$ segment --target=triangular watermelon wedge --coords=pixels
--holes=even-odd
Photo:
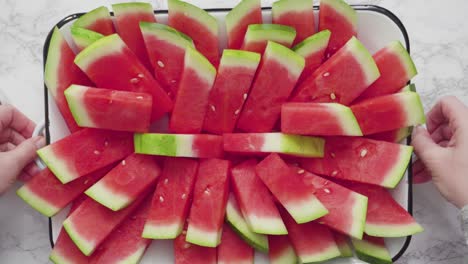
[[[295,28],[297,34],[294,40],[293,45],[297,44],[315,33],[315,26],[314,11],[313,0],[281,0],[273,3],[272,8],[272,20],[274,24],[279,24],[289,26]]]
[[[262,17],[261,4],[260,0],[242,0],[227,14],[225,19],[226,25],[226,30],[228,39],[228,43],[227,45],[229,49],[240,49],[242,45],[244,38],[246,32],[249,25],[254,24],[263,24]]]
[[[80,17],[74,22],[72,27],[77,28],[86,29],[105,36],[115,33],[113,22],[108,9],[104,5],[88,12]]]
[[[365,236],[362,240],[352,239],[352,243],[358,258],[369,263],[388,264],[393,263],[391,258],[390,253],[386,247],[384,239],[376,237]]]

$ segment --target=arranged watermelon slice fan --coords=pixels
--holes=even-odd
[[[113,5],[114,19],[106,7],[96,8],[77,19],[69,30],[74,43],[68,43],[58,28],[53,31],[45,67],[45,83],[72,134],[39,150],[38,154],[48,167],[19,189],[16,193],[33,208],[49,218],[73,203],[72,209],[66,219],[50,258],[55,263],[138,263],[153,239],[173,239],[175,263],[253,263],[254,249],[266,253],[272,263],[320,262],[354,255],[371,263],[392,263],[383,238],[404,237],[424,230],[392,197],[388,190],[396,187],[403,177],[412,155],[412,147],[397,143],[411,133],[411,127],[426,122],[421,101],[413,86],[404,86],[418,73],[410,56],[399,41],[391,42],[372,56],[358,38],[356,11],[341,0],[321,0],[317,31],[312,0],[281,0],[274,3],[272,9],[272,24],[263,24],[260,0],[243,0],[227,14],[224,25],[208,12],[181,0],[168,0],[168,25],[157,21],[149,3],[125,3]],[[220,26],[225,26],[227,38],[226,48],[222,44]]]

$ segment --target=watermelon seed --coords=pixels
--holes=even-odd
[[[336,99],[336,95],[333,93],[331,93],[330,96],[331,99],[334,100]]]
[[[185,250],[186,249],[190,248],[191,245],[189,243],[185,243],[184,246]]]
[[[140,73],[136,76],[141,79],[145,77],[144,76],[142,73]]]
[[[95,150],[94,153],[95,155],[99,155],[101,153],[97,150]]]
[[[210,189],[207,187],[204,192],[205,194],[209,195],[210,193]]]
[[[176,80],[171,80],[171,83],[176,83]]]
[[[322,75],[325,77],[331,76],[330,75],[330,73],[328,72],[326,72]]]
[[[130,82],[133,84],[137,84],[141,81],[140,80],[139,78],[134,78],[130,79]]]
[[[137,217],[136,216],[132,216],[131,218],[132,220],[136,220]]]
[[[210,105],[211,110],[214,112],[216,111],[216,109],[214,105]]]
[[[183,235],[186,235],[187,233],[186,229],[185,231],[184,229],[182,232]]]
[[[161,203],[164,202],[164,198],[161,196],[160,195],[159,199]]]
[[[108,144],[108,141],[105,141],[104,144],[104,146],[108,146],[109,142]]]
[[[335,153],[332,153],[330,154],[332,158],[336,158],[334,157],[336,156]]]
[[[86,180],[84,183],[85,185],[88,184],[89,180]]]
[[[243,95],[243,99],[246,100],[248,95],[249,94],[245,93]]]
[[[332,176],[336,176],[338,174],[338,170],[337,172],[336,170],[331,173]]]
[[[181,196],[182,199],[185,199],[186,198],[186,194],[184,192]]]
[[[122,166],[125,166],[126,165],[126,161],[124,159],[122,162]]]
[[[137,96],[136,99],[141,100],[143,99],[143,96]]]
[[[237,115],[240,113],[240,109],[237,109],[234,114]]]
[[[168,178],[167,177],[164,181],[164,185],[165,183],[167,186],[168,181]]]
[[[361,157],[365,157],[367,153],[367,150],[366,149],[362,149],[360,153],[360,154]]]
[[[305,173],[305,170],[301,169],[302,170],[298,170],[298,172],[296,173],[301,174]]]
[[[165,66],[163,62],[159,60],[158,59],[157,63],[159,67],[164,68]]]
[[[329,194],[330,193],[332,192],[327,188],[326,189],[325,187],[324,192]]]

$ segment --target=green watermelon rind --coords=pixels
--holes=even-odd
[[[55,154],[53,150],[53,146],[50,145],[45,147],[38,150],[37,154],[41,159],[57,178],[61,183],[65,184],[72,181],[80,176],[77,172],[72,170],[65,162],[63,162],[61,158]]]
[[[173,12],[177,13],[181,13],[184,15],[189,17],[194,20],[199,22],[207,28],[214,35],[218,35],[218,22],[214,17],[204,10],[196,6],[183,1],[175,0],[168,0],[168,7],[169,17]]]
[[[426,123],[426,118],[424,112],[424,110],[419,94],[415,92],[407,92],[403,93],[398,93],[393,96],[398,97],[404,107],[405,109],[406,117],[410,119],[406,121],[408,126],[415,125],[420,125]]]
[[[413,235],[424,231],[424,227],[415,222],[410,224],[397,224],[393,225],[387,224],[376,224],[366,223],[365,228],[365,233],[370,236],[379,237],[404,237]]]
[[[338,244],[337,242],[337,246],[340,252],[340,257],[345,258],[353,257],[354,255],[352,249],[348,243]]]
[[[260,0],[241,0],[226,16],[225,21],[226,25],[226,29],[228,33],[232,31],[232,29],[236,27],[243,18],[251,12],[248,12],[256,8],[260,9],[261,5]]]
[[[124,14],[128,12],[131,13],[135,13],[140,12],[149,13],[153,14],[153,8],[151,4],[150,3],[140,2],[130,2],[126,3],[123,3],[113,4],[112,7],[113,10],[115,15],[120,15]]]
[[[262,148],[262,152],[274,152],[293,155],[303,157],[323,157],[324,155],[325,140],[322,138],[316,137],[295,135],[279,133],[264,133],[264,145]]]
[[[298,255],[298,257],[302,263],[313,263],[320,262],[332,259],[340,256],[341,254],[336,244],[332,244],[334,245],[331,245],[327,248],[320,251],[312,254],[302,255]]]
[[[148,221],[145,224],[144,229],[142,235],[143,238],[152,239],[174,239],[182,233],[183,227],[182,223],[164,224],[166,225],[160,224],[153,224]]]
[[[343,132],[343,136],[362,136],[363,134],[360,127],[358,122],[350,107],[348,107],[344,105],[336,103],[323,103],[322,105],[329,107],[339,120],[340,126],[342,128]]]
[[[52,250],[51,254],[49,256],[49,260],[56,264],[60,264],[69,263],[69,260],[62,256],[58,254],[57,253],[55,250]]]
[[[71,112],[74,118],[76,123],[81,127],[95,127],[94,123],[91,119],[84,103],[84,95],[88,88],[87,86],[76,85],[72,84],[66,89],[64,93]]]
[[[305,59],[301,56],[290,49],[280,44],[276,43],[272,41],[268,41],[268,43],[265,50],[264,57],[268,59],[273,59],[278,63],[284,66],[295,79],[298,79],[302,72],[305,66]]]
[[[380,77],[380,72],[371,54],[367,49],[356,37],[352,37],[344,46],[352,55],[356,60],[359,65],[360,63],[362,73],[365,77],[364,78],[366,81],[366,85],[369,86]]]
[[[309,222],[317,219],[329,213],[329,212],[322,203],[318,200],[316,196],[311,194],[304,198],[303,197],[302,201],[295,201],[287,203],[283,202],[282,204],[296,222],[296,223],[301,224]]]
[[[237,205],[231,204],[235,202],[234,198],[231,193],[226,208],[226,221],[238,235],[246,241],[250,245],[254,248],[262,252],[268,252],[269,248],[268,243],[268,239],[266,235],[256,233],[252,231],[249,227],[240,210],[236,210]]]
[[[357,12],[348,4],[345,1],[341,0],[321,0],[319,5],[327,5],[331,7],[337,12],[339,13],[347,19],[349,23],[355,27],[356,29],[357,25]]]
[[[360,194],[354,192],[353,194],[356,200],[353,207],[352,213],[353,225],[350,230],[349,233],[350,236],[358,239],[362,239],[364,232],[366,223],[366,219],[368,204],[368,199],[367,197]]]
[[[114,211],[118,211],[128,206],[132,201],[132,199],[112,191],[112,189],[106,187],[102,180],[100,180],[93,185],[85,191],[86,195],[91,198],[98,203]]]
[[[289,234],[281,218],[258,217],[252,214],[250,215],[244,212],[243,214],[249,228],[254,232],[259,234],[270,235],[284,235]]]
[[[139,154],[159,155],[164,156],[168,156],[177,157],[177,140],[176,135],[170,134],[144,134],[134,133],[134,144],[135,152]]]
[[[286,43],[291,46],[296,36],[296,30],[292,27],[283,25],[273,24],[252,24],[248,26],[247,31],[245,35],[244,41],[244,45],[248,43],[255,42],[265,41],[265,40],[277,42]]]
[[[292,48],[296,53],[304,57],[305,58],[314,53],[320,50],[326,49],[328,45],[331,34],[331,31],[327,30],[323,30],[319,32],[309,37],[308,37],[301,42],[296,45]]]
[[[258,66],[261,58],[260,54],[253,52],[245,51],[241,50],[225,49],[223,52],[221,59],[220,65],[223,65],[223,67],[246,67],[252,69],[256,69]]]
[[[126,258],[119,261],[118,263],[121,264],[135,264],[140,263],[140,261],[142,258],[146,250],[147,246],[146,245],[141,247],[131,255],[126,257]]]
[[[359,259],[370,263],[381,264],[392,264],[392,259],[390,254],[386,248],[375,245],[365,240],[352,239],[352,243],[354,247],[356,253]]]
[[[71,35],[74,42],[78,47],[85,48],[87,47],[96,41],[105,36],[95,31],[94,31],[79,27],[72,26],[70,30],[71,31]]]
[[[399,92],[416,92],[416,88],[415,84],[410,84],[402,88]]]
[[[212,86],[216,77],[217,70],[209,61],[206,57],[194,48],[187,46],[184,59],[184,72],[188,68],[194,70],[197,74],[202,79],[211,86]]]
[[[269,259],[271,264],[289,264],[294,263],[292,264],[298,263],[298,258],[292,246],[291,246],[283,250],[283,251],[281,255],[274,258],[270,257]]]
[[[63,227],[72,240],[78,248],[84,255],[89,256],[93,253],[96,247],[90,243],[80,236],[80,235],[74,228],[69,216],[63,223]]]
[[[110,15],[109,11],[106,6],[101,6],[86,13],[79,18],[73,23],[72,27],[86,28],[97,20],[97,19],[102,18],[108,17],[110,20]]]
[[[41,197],[37,195],[31,190],[28,188],[27,184],[17,190],[16,194],[24,201],[34,209],[42,214],[47,217],[51,217],[58,213],[62,208],[55,207],[54,205],[48,202]]]
[[[194,47],[193,41],[190,37],[179,31],[169,26],[164,24],[141,21],[140,24],[140,28],[143,34],[144,35],[148,34],[154,36],[159,39],[166,41],[181,48],[185,49],[187,46]]]
[[[50,40],[45,67],[44,77],[44,81],[49,91],[55,98],[57,94],[57,84],[59,80],[59,73],[58,69],[60,68],[60,57],[61,45],[66,42],[59,29],[56,26],[53,31],[52,36]]]
[[[411,146],[401,145],[400,148],[400,152],[399,159],[395,164],[393,168],[389,170],[387,174],[382,178],[384,179],[381,184],[381,186],[392,189],[396,187],[403,177],[410,161],[413,151],[413,147]]]
[[[404,67],[405,71],[407,75],[407,79],[410,80],[415,76],[418,74],[416,67],[411,57],[406,49],[402,44],[400,41],[392,41],[388,46],[389,49],[395,54],[399,57],[399,59]]]
[[[293,12],[298,12],[306,10],[313,10],[313,0],[279,0],[281,1],[277,1],[272,4],[272,15],[275,19],[275,17],[279,17],[286,13]]]
[[[221,231],[223,230],[215,230],[211,231],[203,230],[195,226],[189,222],[188,229],[187,227],[186,242],[187,242],[201,246],[206,247],[210,247],[214,248],[218,246],[220,244],[221,240]]]
[[[122,39],[120,38],[118,34],[111,34],[100,39],[93,43],[89,46],[83,50],[76,56],[74,61],[76,65],[78,65],[85,73],[88,66],[100,58],[116,53],[120,53],[126,46]]]

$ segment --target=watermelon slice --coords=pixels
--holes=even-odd
[[[384,239],[375,237],[365,236],[362,240],[352,239],[352,243],[358,258],[369,263],[388,264],[393,263],[389,252],[386,247]]]
[[[152,241],[141,237],[141,233],[143,229],[148,213],[151,204],[149,199],[142,202],[142,204],[121,223],[106,239],[105,241],[91,257],[89,263],[91,264],[114,263],[139,263],[144,253]]]
[[[329,137],[326,142],[324,159],[304,159],[300,162],[303,168],[314,173],[352,181],[360,182],[378,185],[389,188],[393,188],[399,183],[405,172],[411,158],[413,148],[409,146],[357,137]]]
[[[81,252],[87,256],[90,256],[96,249],[112,231],[136,209],[145,198],[146,194],[142,196],[131,205],[120,211],[116,212],[109,209],[96,202],[90,198],[86,199],[75,211],[69,215],[63,223],[64,228]]]
[[[200,133],[202,129],[205,116],[208,106],[208,98],[216,77],[216,70],[204,56],[193,48],[187,47],[184,60],[184,67],[181,79],[176,96],[173,112],[172,111],[169,127],[171,132],[178,133]]]
[[[188,214],[189,207],[198,167],[198,163],[196,160],[181,158],[166,158],[164,162],[164,168],[152,200],[152,206],[147,220],[144,229],[142,236],[146,238],[157,239],[173,239],[180,235],[182,231],[184,223]]]
[[[295,252],[293,247],[287,235],[277,235],[275,236],[268,236],[268,242],[270,247],[269,254],[269,260],[271,264],[282,264],[297,263],[298,259]]]
[[[219,51],[218,42],[219,34],[218,23],[216,19],[204,10],[189,3],[177,0],[168,0],[168,25],[180,31],[193,39],[196,49],[202,53],[213,65],[217,66],[219,62]]]
[[[73,63],[75,55],[57,27],[53,31],[52,36],[50,40],[49,47],[45,64],[44,81],[58,108],[63,117],[71,133],[80,130],[73,117],[68,106],[64,93],[65,89],[69,87],[72,84],[90,85],[91,83],[84,73]]]
[[[281,118],[281,131],[285,133],[307,135],[334,136],[332,135],[362,136],[362,133],[358,123],[353,113],[349,107],[335,103],[287,103],[282,105]]]
[[[236,233],[244,239],[244,241],[254,248],[262,252],[269,252],[269,244],[267,236],[253,232],[247,223],[243,216],[240,208],[233,194],[231,193],[228,198],[226,209],[226,221]]]
[[[329,30],[323,30],[305,39],[297,45],[292,48],[298,54],[304,57],[305,61],[305,66],[298,83],[300,83],[306,79],[315,72],[323,62],[328,45],[331,33]]]
[[[134,152],[133,151],[132,133],[120,132],[92,129],[84,129],[51,144],[37,151],[37,153],[47,166],[63,184],[70,182],[76,179],[120,160]]]
[[[194,192],[193,202],[190,211],[188,222],[186,241],[198,245],[208,247],[216,247],[220,244],[223,223],[228,195],[228,178],[230,166],[230,162],[226,160],[214,159],[208,159],[200,161]]]
[[[20,197],[33,208],[42,214],[48,217],[52,217],[64,208],[71,202],[108,172],[114,165],[110,165],[67,184],[62,184],[50,170],[46,168],[37,174],[23,186],[17,190],[17,195]]]
[[[126,44],[134,53],[139,59],[142,64],[149,70],[152,71],[152,67],[148,55],[143,38],[140,28],[139,23],[143,21],[146,22],[157,22],[153,12],[153,8],[150,3],[136,2],[126,3],[113,4],[112,8],[114,12],[116,28],[119,35]]]
[[[299,177],[302,177],[304,184],[311,189],[323,205],[328,209],[329,213],[318,220],[321,223],[326,225],[331,228],[355,238],[360,239],[362,238],[366,221],[366,217],[368,202],[367,197],[352,191],[333,182],[306,171],[297,167],[292,167],[296,172]]]
[[[175,264],[217,264],[217,252],[216,248],[204,247],[186,242],[186,234],[185,236],[186,231],[183,231],[181,235],[180,235],[174,240],[174,244]]]
[[[412,127],[405,127],[399,129],[368,135],[366,137],[376,140],[378,140],[397,143],[400,142],[411,135],[412,131]]]
[[[404,92],[365,100],[350,107],[356,117],[364,135],[373,134],[377,133],[425,123],[425,116],[423,107],[419,95],[414,92]]]
[[[258,163],[254,160],[248,160],[238,165],[231,170],[232,179],[231,180],[233,190],[241,209],[243,215],[248,225],[249,229],[256,233],[276,235],[287,234],[286,228],[267,188],[260,178],[255,174],[255,167]]]
[[[184,134],[135,134],[134,138],[135,152],[141,154],[158,155],[163,156],[182,157],[205,158],[215,158],[223,156],[223,137],[221,136],[204,134],[196,134],[192,135]]]
[[[146,132],[149,130],[152,108],[152,99],[151,95],[144,93],[138,93],[95,88],[77,85],[71,85],[64,93],[71,111],[77,123],[80,127],[86,127],[106,129],[121,131],[127,131]]]
[[[138,59],[117,34],[114,34],[100,39],[89,46],[75,57],[75,63],[79,66],[98,87],[126,91],[147,93],[152,95],[153,101],[152,122],[171,110],[173,105],[170,98],[148,70],[140,63]]]
[[[267,157],[256,166],[255,170],[258,176],[265,184],[272,193],[285,208],[298,224],[306,223],[328,214],[328,210],[324,206],[317,198],[314,194],[315,192],[305,185],[302,180],[293,169],[292,169],[276,154],[271,154]]]
[[[293,218],[282,208],[280,211],[289,233],[288,236],[301,263],[320,262],[325,261],[340,256],[340,252],[334,240],[333,234],[328,228],[313,221],[303,224],[297,224]]]
[[[271,131],[280,115],[281,109],[281,104],[287,100],[295,85],[305,65],[304,58],[298,55],[291,50],[279,44],[269,41],[256,77],[253,83],[250,94],[246,102],[238,122],[237,127],[242,130],[248,132],[267,132]]]
[[[254,264],[254,250],[237,235],[229,226],[225,224],[223,230],[220,244],[217,250],[217,264]]]
[[[381,74],[380,78],[376,80],[373,84],[362,93],[356,101],[367,99],[398,92],[403,87],[415,76],[417,75],[417,71],[413,61],[407,51],[399,41],[394,41],[373,55],[373,57],[378,67]]]
[[[353,253],[350,242],[348,237],[342,234],[337,232],[333,232],[334,238],[342,257],[353,257],[354,254]]]
[[[102,6],[88,12],[77,19],[73,24],[73,28],[80,28],[85,29],[104,35],[109,35],[115,33],[114,26],[109,11],[106,6]]]
[[[160,82],[167,92],[174,98],[177,93],[177,91],[182,74],[184,61],[185,51],[187,47],[193,47],[194,45],[192,39],[180,32],[170,27],[163,24],[156,23],[140,22],[140,27],[146,47],[150,61],[154,69],[155,79]]]
[[[79,52],[80,51],[84,49],[96,41],[104,37],[104,35],[87,29],[72,26],[70,30],[72,38]]]
[[[365,233],[371,236],[380,237],[403,237],[412,235],[423,231],[423,229],[414,219],[411,215],[394,200],[389,191],[381,187],[357,183],[347,183],[346,185],[351,189],[368,197],[369,201],[365,229]]]
[[[314,8],[313,4],[313,0],[279,0],[281,1],[274,2],[272,6],[272,20],[274,24],[279,24],[289,26],[295,28],[296,32],[297,32],[296,37],[293,43],[294,45],[302,41],[315,33]]]
[[[258,66],[260,61],[260,54],[244,51],[231,50],[225,49],[223,53],[214,85],[209,97],[209,108],[205,117],[204,126],[204,130],[213,133],[219,134],[233,132],[238,118],[248,94]]]
[[[263,54],[266,48],[269,41],[273,41],[287,47],[291,47],[296,36],[296,32],[294,28],[288,26],[271,24],[253,24],[248,26],[241,49],[262,54]]]
[[[324,153],[324,148],[325,142],[322,138],[284,134],[280,133],[235,133],[231,134],[223,134],[223,142],[224,150],[228,152],[232,152],[240,154],[279,153],[302,157],[323,157]]]
[[[229,49],[240,49],[242,45],[244,38],[246,32],[249,25],[254,24],[263,24],[262,17],[261,4],[260,0],[242,0],[227,14],[225,19],[227,36],[228,40],[228,45],[227,45]]]
[[[342,0],[320,0],[319,27],[319,31],[327,29],[331,31],[332,34],[328,46],[326,58],[328,58],[335,53],[351,38],[357,35],[357,14],[355,10],[345,2]]]
[[[363,45],[360,41],[353,37],[344,46],[298,86],[292,98],[292,101],[301,102],[335,102],[348,105],[355,99],[371,84],[381,75],[370,53]]]
[[[96,183],[88,189],[85,193],[99,203],[114,211],[120,210],[126,207],[132,203],[147,189],[151,186],[155,185],[157,177],[159,176],[161,170],[152,156],[148,156],[136,154],[132,154],[121,162],[111,171]]]

